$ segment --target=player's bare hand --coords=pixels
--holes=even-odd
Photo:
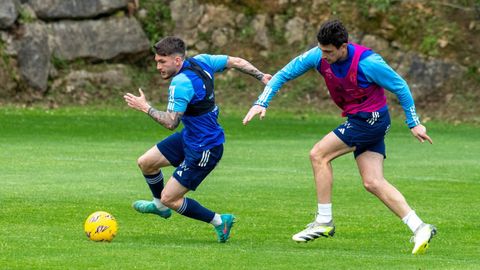
[[[419,124],[411,129],[411,131],[414,137],[416,137],[419,141],[423,143],[423,142],[427,141],[431,144],[433,144],[433,143],[432,139],[428,136],[426,131],[426,127],[421,124]]]
[[[265,116],[266,112],[266,108],[262,106],[258,105],[255,105],[251,107],[249,111],[246,115],[243,120],[243,124],[246,125],[250,121],[257,115],[260,114],[260,119],[262,120]]]
[[[270,74],[264,74],[263,78],[262,78],[261,82],[265,84],[265,85],[270,81],[273,76]]]
[[[128,106],[134,109],[147,113],[150,107],[142,90],[139,88],[138,90],[140,95],[136,96],[130,93],[128,93],[123,96]]]

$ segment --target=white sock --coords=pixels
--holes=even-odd
[[[332,204],[330,203],[328,204],[318,204],[318,209],[316,218],[316,222],[319,223],[324,223],[322,224],[329,223],[331,220],[332,222]]]
[[[153,201],[155,204],[158,210],[159,209],[160,211],[164,211],[168,209],[169,208],[165,206],[161,203],[160,199],[154,197],[153,200]]]
[[[214,218],[210,221],[210,225],[211,224],[216,227],[217,226],[221,225],[222,224],[222,220],[220,215],[216,213],[215,214]]]
[[[423,224],[423,222],[416,214],[414,210],[411,210],[406,216],[402,218],[402,220],[410,229],[413,233]]]

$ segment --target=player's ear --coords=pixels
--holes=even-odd
[[[180,67],[183,63],[184,59],[184,57],[180,55],[176,55],[175,58],[175,64],[179,65]]]

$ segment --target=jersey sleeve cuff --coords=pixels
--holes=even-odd
[[[408,122],[406,121],[407,124],[410,129],[411,129],[420,124],[420,121],[416,121]]]
[[[266,102],[261,102],[257,100],[253,105],[258,105],[263,107],[266,108],[268,107],[268,103]]]

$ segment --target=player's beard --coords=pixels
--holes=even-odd
[[[168,80],[175,75],[176,72],[174,71],[163,71],[165,72],[160,72],[160,74],[163,80]]]

